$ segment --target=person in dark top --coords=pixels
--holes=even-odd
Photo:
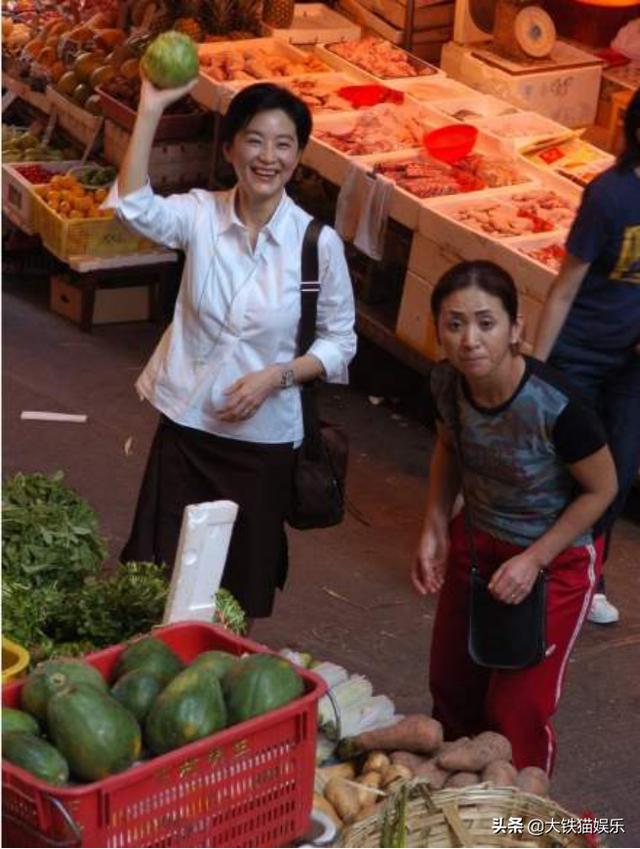
[[[566,257],[551,290],[542,314],[533,354],[562,371],[602,419],[616,467],[619,486],[618,495],[602,519],[599,529],[605,533],[605,561],[607,556],[612,525],[622,511],[640,467],[640,93],[639,89],[630,101],[625,117],[625,149],[614,166],[595,179],[587,188],[566,244]],[[604,582],[601,578],[588,618],[599,625],[618,621],[618,609],[606,598]]]
[[[600,422],[553,369],[519,353],[521,327],[515,286],[509,274],[492,262],[478,261],[457,264],[444,275],[433,290],[431,308],[446,359],[431,370],[430,387],[437,416],[437,438],[430,468],[425,520],[411,579],[420,594],[440,592],[431,646],[430,677],[434,716],[442,722],[448,740],[490,729],[504,734],[511,742],[515,767],[536,766],[551,772],[556,752],[551,722],[563,685],[568,659],[587,612],[600,568],[602,540],[595,540],[590,529],[616,495],[615,469]],[[472,661],[467,648],[471,558],[470,545],[461,513],[451,518],[461,486],[469,513],[480,573],[489,580],[489,590],[498,601],[517,606],[530,592],[540,570],[547,570],[546,624],[547,652],[542,662],[518,671],[483,668]],[[460,438],[460,460],[455,456],[456,427]]]

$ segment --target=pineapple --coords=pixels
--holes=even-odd
[[[194,18],[187,18],[181,17],[176,20],[173,26],[173,29],[188,35],[196,42],[200,42],[204,40],[204,31],[202,25]]]
[[[233,29],[234,23],[234,12],[235,0],[212,0],[209,9],[209,29],[211,33],[223,35],[228,33]]]
[[[236,0],[235,8],[234,23],[233,30],[248,31],[259,36],[261,29],[261,23],[263,7],[262,0]]]

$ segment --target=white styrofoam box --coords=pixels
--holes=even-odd
[[[534,236],[510,239],[508,243],[502,243],[493,249],[493,259],[510,273],[516,283],[519,293],[540,304],[545,302],[552,283],[556,275],[556,271],[548,266],[524,253],[528,248],[542,248],[554,244],[564,245],[567,234],[566,230],[550,234],[546,233]]]
[[[543,309],[543,305],[538,301],[534,300],[523,294],[519,288],[518,308],[523,320],[523,328],[522,337],[525,342],[533,346]]]
[[[518,113],[517,108],[508,102],[489,95],[484,95],[474,92],[467,97],[436,101],[428,104],[433,108],[441,112],[451,119],[465,123],[472,123],[480,127],[481,125],[475,119]]]
[[[57,161],[48,160],[35,162],[18,162],[8,163],[2,166],[3,177],[2,184],[2,209],[5,215],[18,227],[30,236],[34,233],[34,229],[32,217],[33,199],[35,192],[35,186],[20,174],[17,168],[38,165],[56,174],[64,174],[71,168],[81,164],[79,160]],[[90,165],[94,163],[86,163]]]
[[[490,94],[508,101],[523,110],[531,110],[569,127],[587,126],[595,122],[602,72],[602,64],[595,64],[593,55],[578,50],[558,41],[554,47],[559,65],[557,69],[514,74],[505,71],[488,63],[478,56],[475,46],[466,46],[450,42],[443,47],[441,59],[441,68],[454,78],[483,93]]]
[[[441,241],[437,242],[419,232],[414,232],[407,268],[415,274],[424,278],[428,278],[435,284],[443,274],[456,264],[469,258],[448,243]]]
[[[271,36],[295,44],[308,45],[327,42],[332,43],[347,40],[358,40],[361,35],[361,28],[357,24],[340,14],[323,3],[297,3],[294,7],[294,16],[290,27],[285,29],[275,28],[263,22],[263,30],[267,36]]]
[[[571,136],[571,131],[567,127],[549,119],[543,117],[534,112],[526,112],[522,111],[511,115],[494,115],[481,118],[468,117],[465,122],[475,126],[487,133],[494,135],[517,150],[556,139],[560,140]]]
[[[421,102],[441,101],[472,97],[476,93],[467,86],[446,77],[439,75],[438,76],[420,77],[386,81],[387,85],[391,88],[402,91]]]
[[[199,57],[231,52],[256,49],[297,62],[303,62],[308,54],[287,42],[277,38],[256,38],[231,41],[204,43],[198,45],[198,51]],[[195,100],[205,107],[214,111],[218,111],[219,101],[230,81],[218,81],[208,74],[201,68],[196,86],[190,93]],[[257,78],[251,82],[258,82]]]
[[[432,318],[430,306],[431,294],[435,284],[409,271],[405,277],[402,296],[395,332],[396,336],[403,342],[426,357],[435,361],[439,359],[439,348],[436,336],[435,325]]]
[[[322,45],[316,45],[314,49],[316,53],[324,62],[333,67],[340,70],[354,70],[363,71],[371,76],[375,81],[387,84],[395,80],[418,79],[424,80],[434,77],[444,77],[445,75],[439,68],[426,62],[394,45],[396,49],[404,53],[407,60],[415,69],[429,72],[416,77],[404,77],[400,78],[380,77],[353,63],[333,51],[330,44],[324,44]]]
[[[497,188],[478,192],[462,201],[459,195],[435,199],[424,205],[419,218],[418,227],[421,232],[433,239],[447,239],[457,249],[466,253],[467,258],[473,259],[475,255],[479,258],[494,259],[497,244],[510,242],[518,236],[496,236],[476,230],[453,218],[454,213],[463,209],[468,210],[489,200],[501,201],[508,204],[513,195],[550,188],[576,204],[575,194],[570,186],[559,188],[538,181],[515,186]],[[558,229],[546,233],[560,236],[566,230]],[[480,256],[477,251],[490,252],[491,256]],[[533,234],[519,234],[524,237]],[[467,254],[471,248],[472,255]]]
[[[383,153],[350,155],[340,151],[315,136],[315,130],[323,130],[334,131],[347,128],[355,123],[363,111],[357,111],[335,114],[326,113],[314,119],[314,131],[303,154],[302,163],[314,169],[326,179],[335,184],[339,185],[344,181],[351,163],[360,161],[364,157],[379,156]],[[442,116],[414,102],[406,101],[405,106],[410,113],[424,123],[425,132],[443,124]],[[414,151],[414,147],[393,151],[411,155]]]
[[[336,89],[342,87],[366,84],[371,82],[353,72],[347,73],[330,73],[323,74],[296,75],[291,77],[284,77],[268,80],[281,86],[291,88],[291,84],[297,80],[316,80],[328,85],[335,86]],[[241,90],[250,85],[254,84],[255,80],[235,80],[224,85],[218,104],[218,110],[221,114],[225,114],[233,97]],[[354,111],[351,106],[344,110],[324,110],[311,107],[313,115],[335,115],[342,111]]]

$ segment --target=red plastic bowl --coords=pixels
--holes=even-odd
[[[476,142],[478,134],[478,129],[471,125],[457,124],[447,126],[425,133],[423,143],[428,153],[434,158],[447,163],[452,163],[470,154]]]
[[[378,84],[365,84],[342,87],[338,91],[339,96],[349,100],[354,107],[359,108],[365,106],[372,106],[384,102],[402,103],[404,100],[404,93],[399,91],[394,90]]]

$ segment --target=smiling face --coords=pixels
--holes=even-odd
[[[470,385],[488,380],[499,380],[509,374],[516,353],[514,348],[520,340],[521,330],[521,321],[512,322],[500,298],[489,294],[476,286],[471,286],[453,292],[443,300],[437,326],[439,338],[448,359],[457,370],[464,375]]]
[[[256,202],[263,204],[271,200],[277,203],[286,184],[292,176],[300,157],[300,150],[297,138],[295,124],[281,108],[258,112],[245,127],[238,131],[231,142],[225,149],[225,156],[234,169],[238,180],[239,188],[249,202]]]

